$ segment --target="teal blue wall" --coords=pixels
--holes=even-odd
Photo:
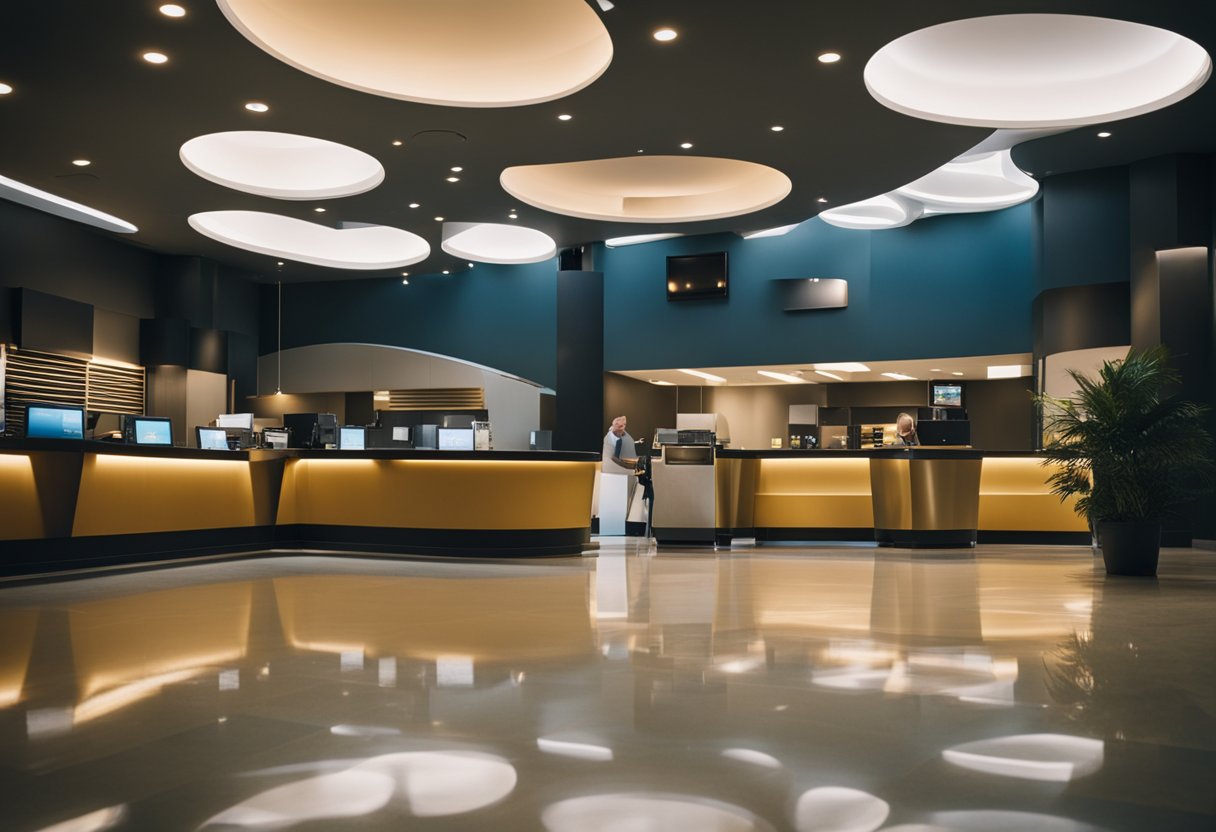
[[[605,368],[610,370],[939,357],[1027,352],[1031,351],[1031,305],[1037,286],[1035,210],[1027,204],[997,212],[927,218],[901,229],[871,232],[836,229],[815,218],[785,236],[748,240],[729,234],[679,239],[600,251],[596,266],[605,272]],[[726,250],[729,255],[730,299],[668,303],[665,294],[665,264],[667,255]],[[848,309],[784,313],[775,279],[834,276],[849,281]]]
[[[283,348],[322,343],[355,342],[401,346],[443,354],[483,364],[552,387],[556,382],[556,259],[534,264],[514,266],[479,265],[450,275],[412,275],[408,286],[402,285],[401,277],[283,284]],[[260,352],[265,354],[276,350],[275,286],[263,286]]]

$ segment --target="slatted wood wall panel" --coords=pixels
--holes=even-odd
[[[442,411],[465,410],[483,410],[485,406],[484,392],[483,388],[428,388],[430,389],[390,390],[388,410],[403,411]]]
[[[144,368],[112,367],[83,359],[25,350],[12,349],[7,352],[6,371],[4,375],[5,432],[11,435],[22,435],[24,431],[24,406],[29,403],[51,403],[80,406],[92,410],[123,414],[140,414],[144,412],[146,386]]]

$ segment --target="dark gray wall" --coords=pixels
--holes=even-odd
[[[1042,256],[1040,289],[1129,280],[1130,269],[1129,214],[1129,174],[1126,166],[1077,172],[1047,177],[1042,184],[1041,240]]]
[[[605,432],[597,422],[603,410],[604,399],[603,380],[604,277],[601,272],[567,270],[557,272],[556,381],[556,424],[553,440],[553,449],[599,451]]]

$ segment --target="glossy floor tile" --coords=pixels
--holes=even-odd
[[[1216,830],[1216,552],[1166,550],[1158,580],[1107,579],[1086,548],[980,547],[972,553],[785,546],[657,553],[643,542],[603,540],[598,557],[502,562],[416,561],[292,555],[0,588],[0,828],[16,830],[538,830],[542,832],[982,830]]]

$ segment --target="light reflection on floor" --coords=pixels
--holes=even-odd
[[[889,830],[910,829],[1211,830],[1216,823],[1216,553],[1168,549],[1158,581],[1106,580],[1085,548],[981,547],[973,554],[792,546],[658,553],[636,541],[604,544],[597,557],[487,563],[308,557],[276,557],[0,589],[0,790],[6,827],[16,830],[357,828],[571,830]]]

